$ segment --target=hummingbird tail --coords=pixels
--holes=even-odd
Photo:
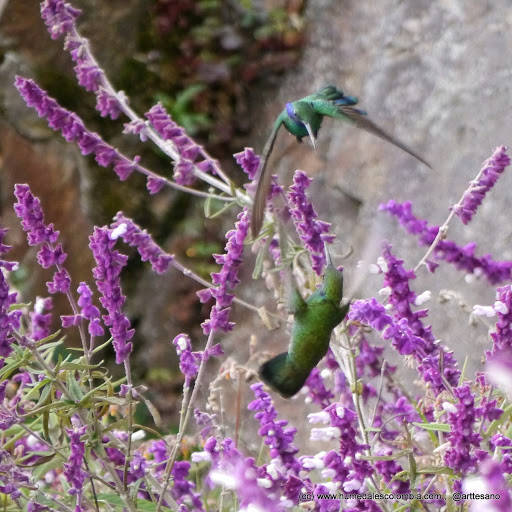
[[[309,374],[311,369],[306,372],[301,371],[289,360],[287,351],[276,356],[263,364],[259,370],[259,376],[265,383],[284,397],[288,398],[296,394],[303,386]]]

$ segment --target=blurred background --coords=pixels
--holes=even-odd
[[[414,267],[425,251],[386,214],[377,211],[381,202],[412,200],[415,213],[433,224],[441,224],[495,146],[512,142],[512,5],[506,0],[467,2],[460,0],[382,0],[378,2],[355,0],[77,0],[72,3],[83,10],[78,29],[91,40],[93,52],[116,88],[124,90],[140,114],[160,100],[175,119],[215,157],[238,185],[246,180],[231,155],[249,145],[260,152],[274,120],[287,101],[298,99],[331,82],[356,97],[372,119],[425,157],[435,168],[430,171],[395,147],[351,127],[325,120],[316,151],[285,133],[280,135],[270,163],[288,186],[297,167],[316,177],[309,191],[321,219],[331,222],[338,237],[333,253],[352,255],[336,262],[345,266],[348,295],[375,296],[383,280],[358,269],[358,261],[376,262],[384,238],[409,267]],[[14,74],[32,77],[65,107],[76,111],[91,130],[96,131],[129,156],[140,154],[146,165],[165,176],[172,172],[169,161],[147,144],[121,134],[123,120],[103,121],[94,109],[95,99],[76,84],[69,56],[62,49],[62,41],[51,40],[39,16],[38,0],[12,0],[0,2],[0,206],[1,224],[10,228],[8,240],[15,248],[8,256],[23,263],[15,282],[26,299],[47,295],[44,271],[35,264],[35,250],[27,248],[12,209],[14,183],[27,182],[42,201],[47,221],[56,223],[69,256],[66,263],[75,283],[91,280],[92,258],[86,247],[93,224],[105,225],[119,209],[149,231],[166,250],[206,278],[216,269],[210,254],[223,251],[225,231],[233,225],[234,210],[215,220],[204,220],[202,201],[167,189],[149,198],[142,178],[135,175],[121,184],[110,170],[101,168],[55,134],[22,102],[13,86]],[[162,280],[133,257],[124,276],[127,311],[137,331],[133,359],[136,381],[149,385],[154,402],[168,423],[174,422],[183,382],[170,341],[179,332],[189,332],[198,351],[205,343],[199,323],[208,316],[209,307],[200,305],[194,293],[201,287],[172,270]],[[468,315],[459,305],[493,304],[495,289],[444,264],[432,275],[421,269],[414,285],[416,293],[432,290],[430,322],[435,336],[453,349],[460,363],[472,352],[474,370],[488,341],[486,325],[468,326]],[[488,252],[497,260],[512,259],[512,224],[510,218],[512,171],[505,172],[468,227],[455,218],[447,236],[462,245],[475,240],[479,257]],[[289,342],[285,328],[268,333],[257,315],[235,306],[233,313],[237,328],[220,340],[228,354],[236,349],[238,357],[247,352],[250,342],[275,353]],[[248,248],[238,295],[257,305],[272,303],[263,285],[251,281],[252,257]],[[436,295],[443,289],[457,289],[457,299],[440,305]],[[55,297],[54,315],[69,313],[64,301]],[[69,333],[68,344],[77,343]]]

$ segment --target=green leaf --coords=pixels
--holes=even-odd
[[[112,342],[112,337],[107,340],[107,341],[95,348],[92,352],[94,354],[100,351]]]
[[[75,380],[74,372],[68,372],[66,376],[67,389],[72,399],[76,402],[80,402],[84,396],[84,393],[76,379]]]
[[[103,360],[96,364],[77,363],[75,362],[63,362],[61,366],[62,371],[63,370],[68,370],[79,371],[99,368],[103,363],[104,362]]]
[[[440,467],[432,466],[425,466],[427,467],[417,468],[416,472],[419,474],[444,474],[452,476],[456,473],[452,469],[446,466],[438,466]]]
[[[101,493],[97,495],[98,502],[99,500],[117,508],[115,509],[121,511],[125,508],[125,503],[121,497],[117,494],[109,493]],[[157,503],[155,503],[140,499],[136,499],[136,508],[137,512],[155,512],[157,509]],[[166,511],[171,511],[171,509],[162,505],[159,510]]]
[[[36,346],[39,347],[46,344],[59,336],[61,332],[61,330],[57,330],[57,331],[44,338],[41,339],[36,342]],[[58,343],[59,345],[64,340],[64,336]]]
[[[424,429],[428,431],[436,431],[445,432],[449,433],[451,431],[451,427],[449,424],[439,423],[425,423],[413,422],[413,425]]]

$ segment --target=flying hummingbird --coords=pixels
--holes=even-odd
[[[335,268],[329,258],[329,263],[325,270],[322,285],[305,301],[294,285],[290,299],[290,312],[294,314],[294,321],[290,344],[287,352],[282,353],[271,359],[262,365],[259,370],[259,376],[267,384],[286,398],[293,396],[302,388],[311,371],[325,355],[328,349],[332,330],[345,318],[350,304],[340,305],[343,293],[343,273]]]
[[[282,125],[301,142],[303,137],[309,137],[316,150],[316,140],[322,121],[325,116],[343,120],[376,135],[400,148],[431,168],[429,163],[407,146],[386,132],[369,119],[366,112],[353,106],[359,102],[356,97],[345,95],[342,91],[331,84],[311,95],[287,104],[284,110],[280,113],[273,126],[272,131],[264,147],[260,163],[260,171],[258,184],[252,212],[251,227],[253,238],[258,235],[262,225],[265,206],[271,181],[271,174],[267,169],[268,158],[273,148],[278,131]]]

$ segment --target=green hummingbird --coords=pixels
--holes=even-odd
[[[406,145],[389,134],[367,117],[367,113],[352,106],[358,103],[358,99],[353,96],[345,95],[343,91],[332,85],[328,85],[311,95],[287,104],[274,123],[272,131],[264,147],[260,163],[259,179],[252,212],[251,227],[253,238],[258,235],[262,225],[265,206],[271,182],[271,173],[267,171],[267,162],[274,145],[278,131],[283,126],[301,142],[303,137],[309,137],[316,150],[316,140],[322,121],[325,116],[346,121],[379,137],[402,149],[430,168],[430,164]]]
[[[290,312],[294,314],[294,321],[290,344],[287,352],[281,353],[263,364],[259,370],[259,376],[267,384],[286,398],[293,396],[302,388],[311,371],[327,353],[332,331],[345,317],[348,312],[349,304],[340,305],[343,293],[343,273],[335,268],[329,258],[329,263],[325,270],[322,285],[305,301],[297,288],[293,286],[290,298]]]

